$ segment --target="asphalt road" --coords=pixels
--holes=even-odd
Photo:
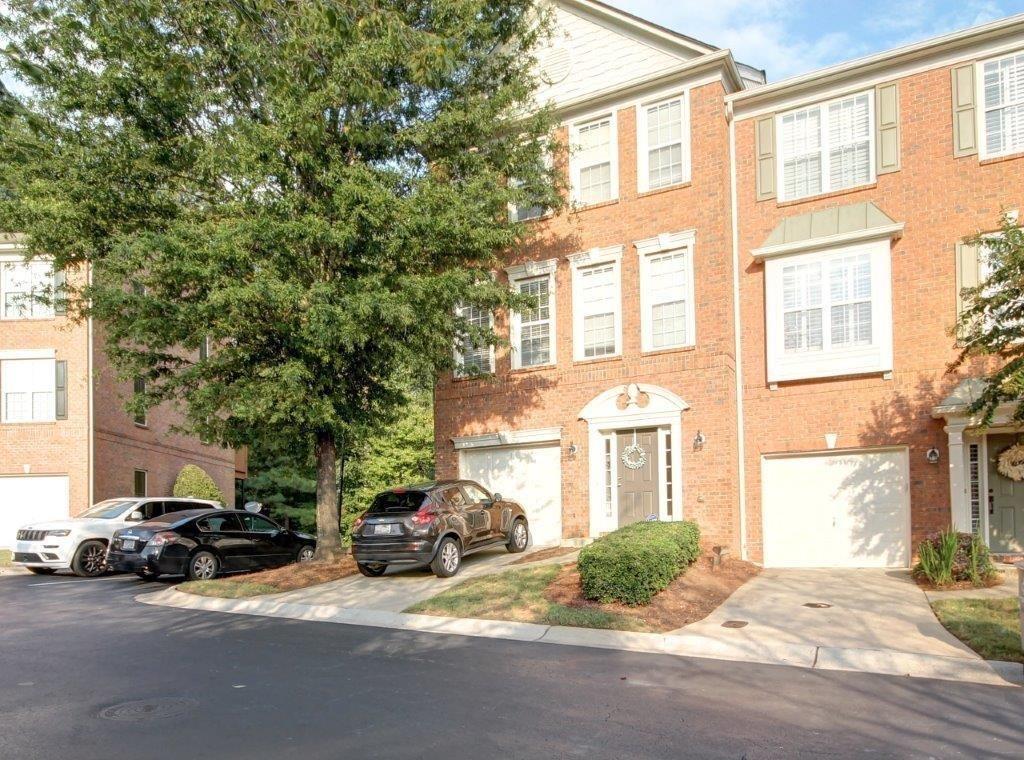
[[[1016,757],[1024,757],[1024,689],[808,670],[487,639],[479,639],[167,609],[139,604],[133,598],[153,588],[131,577],[97,579],[0,575],[0,758],[288,758],[583,758]],[[161,718],[164,708],[179,714]]]

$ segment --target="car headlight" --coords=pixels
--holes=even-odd
[[[70,534],[70,530],[65,529],[63,530],[58,530],[46,531],[46,537],[65,537]]]

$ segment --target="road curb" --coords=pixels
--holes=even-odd
[[[836,670],[1007,686],[1024,685],[1024,664],[983,660],[979,658],[926,655],[886,650],[866,650],[766,642],[762,643],[733,642],[701,635],[644,633],[543,625],[507,621],[444,617],[325,605],[309,605],[266,599],[226,599],[199,596],[171,589],[138,595],[135,600],[146,604],[184,609],[373,627],[441,634],[481,637],[541,643],[787,666],[821,670]]]

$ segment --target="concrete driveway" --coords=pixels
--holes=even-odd
[[[395,569],[391,567],[383,577],[373,578],[356,575],[305,589],[262,597],[266,599],[305,604],[321,604],[345,607],[400,612],[415,603],[429,598],[466,580],[494,573],[500,569],[537,551],[548,548],[543,546],[531,547],[524,553],[511,554],[502,546],[480,551],[465,557],[460,571],[455,577],[445,579],[439,578],[424,567]],[[569,555],[563,555],[543,562],[568,562],[574,558]]]
[[[702,635],[751,644],[770,642],[868,650],[881,650],[952,657],[977,658],[975,654],[940,625],[931,610],[926,597],[905,570],[847,569],[768,569],[740,588],[705,620],[674,632],[683,635]],[[741,628],[726,625],[745,623]]]

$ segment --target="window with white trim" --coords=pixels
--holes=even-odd
[[[981,142],[984,158],[1024,152],[1024,51],[988,61],[982,63],[982,100],[984,110],[982,124],[983,133]]]
[[[769,382],[809,378],[892,371],[891,259],[888,239],[837,248],[767,259],[765,266],[768,366]]]
[[[52,421],[56,420],[56,392],[55,359],[11,359],[0,361],[0,396],[2,400],[2,421],[6,423]]]
[[[54,277],[52,264],[47,261],[5,261],[0,266],[0,302],[2,309],[0,316],[5,319],[53,318],[54,308],[47,298],[54,286]]]
[[[640,192],[668,187],[690,181],[689,131],[687,103],[686,96],[682,94],[672,98],[638,106],[638,188]]]
[[[781,114],[777,118],[780,158],[778,165],[779,201],[787,201],[867,184],[875,180],[876,172],[874,152],[874,99],[871,92],[863,92]]]
[[[692,259],[689,248],[645,255],[642,260],[642,281],[644,317],[642,321],[644,350],[656,350],[691,345],[694,341],[692,326]]]
[[[583,358],[593,358],[617,354],[617,323],[618,268],[616,263],[606,263],[579,269],[583,334],[582,343]]]
[[[459,339],[455,354],[455,360],[458,373],[463,375],[480,374],[491,374],[494,370],[494,354],[492,346],[485,344],[475,345],[471,337],[467,335]],[[493,329],[493,316],[489,310],[476,306],[466,305],[460,307],[457,311],[458,316],[464,319],[470,326],[486,330]]]
[[[512,335],[513,339],[513,369],[553,364],[555,360],[554,347],[555,331],[554,272],[515,280],[513,285],[519,293],[533,297],[536,301],[536,306],[521,313],[513,315]]]
[[[583,206],[615,199],[618,193],[616,128],[614,116],[608,115],[595,120],[574,125],[572,129],[571,180],[574,201]]]

